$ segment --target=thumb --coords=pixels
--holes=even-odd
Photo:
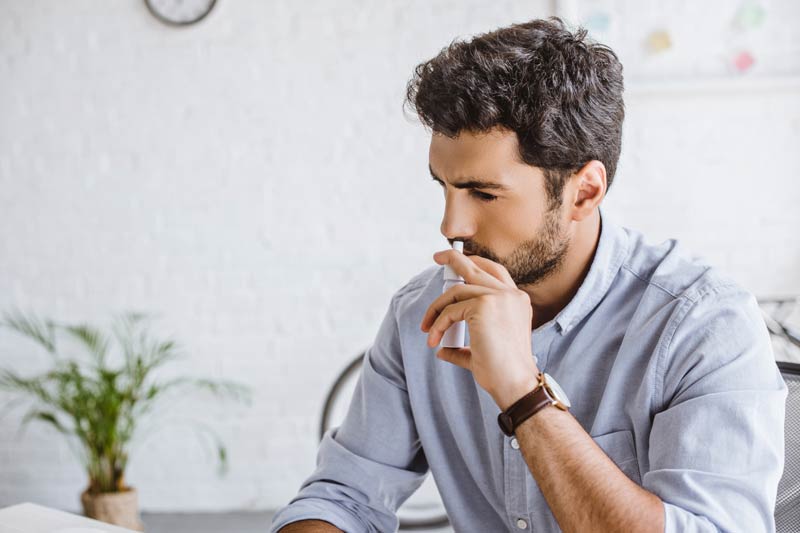
[[[436,356],[440,359],[465,369],[470,370],[471,352],[470,347],[458,348],[451,348],[443,347],[437,352]]]

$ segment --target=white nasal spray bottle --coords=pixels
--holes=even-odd
[[[441,346],[452,348],[461,348],[465,346],[465,341],[466,325],[465,321],[460,321],[451,325],[444,333],[441,342]],[[457,274],[447,263],[444,267],[444,278],[443,293],[452,287],[456,285],[465,283],[465,279]],[[452,248],[463,254],[463,241],[453,241]]]

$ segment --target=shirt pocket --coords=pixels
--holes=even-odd
[[[628,430],[623,430],[592,437],[597,444],[618,467],[627,476],[637,484],[641,486],[641,480],[637,457],[634,444],[632,432]]]

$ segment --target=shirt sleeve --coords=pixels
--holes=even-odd
[[[659,370],[662,386],[660,397],[663,409],[655,415],[650,436],[650,468],[643,478],[643,486],[664,501],[666,533],[774,531],[774,509],[778,483],[783,469],[784,455],[783,426],[787,389],[775,363],[769,336],[755,298],[743,290],[727,286],[711,289],[678,309],[674,325],[666,331],[663,353],[659,353]]]
[[[271,528],[273,533],[291,522],[314,519],[327,521],[348,533],[398,531],[397,509],[422,483],[428,471],[428,465],[420,444],[409,403],[395,312],[396,294],[380,327],[375,341],[365,354],[361,370],[346,417],[340,426],[327,431],[318,449],[316,468],[312,475],[303,482],[297,495],[274,516]]]

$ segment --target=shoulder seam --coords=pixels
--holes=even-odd
[[[738,288],[738,284],[730,282],[714,285],[710,285],[698,291],[692,296],[684,293],[676,297],[684,302],[675,313],[674,317],[670,320],[665,330],[665,336],[659,341],[659,345],[656,349],[656,355],[657,359],[656,368],[656,384],[657,389],[653,397],[659,398],[659,403],[658,408],[662,409],[665,403],[664,396],[666,359],[671,347],[671,343],[678,328],[683,322],[685,318],[693,307],[709,294],[717,293],[727,288]]]
[[[628,264],[623,264],[622,267],[624,269],[641,281],[647,284],[655,287],[661,290],[674,298],[678,298],[680,295],[675,294],[671,291],[651,280],[646,279],[638,273],[633,270]]]

